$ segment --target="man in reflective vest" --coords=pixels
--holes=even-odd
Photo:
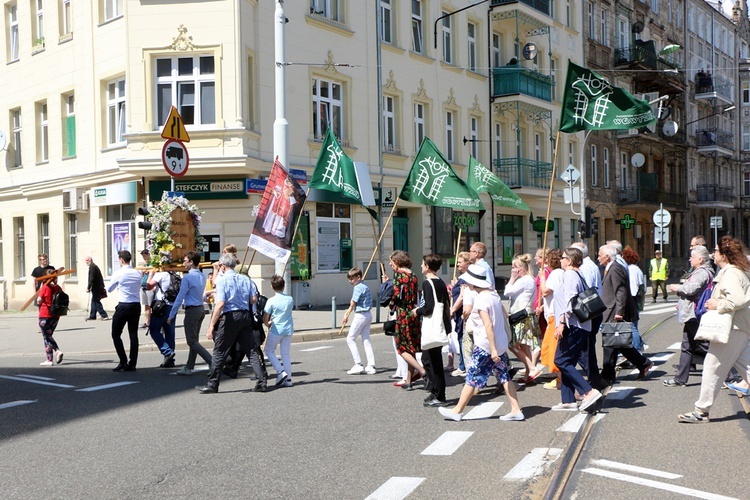
[[[650,263],[649,274],[652,283],[653,299],[654,304],[657,301],[658,291],[660,287],[662,288],[664,301],[666,302],[668,298],[666,284],[666,280],[668,273],[668,262],[666,258],[662,258],[661,250],[655,250],[655,258],[651,259]]]

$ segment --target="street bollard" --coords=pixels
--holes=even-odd
[[[336,304],[336,296],[332,296],[331,300],[332,308],[332,329],[336,329],[337,327],[337,320],[336,315],[337,317]]]

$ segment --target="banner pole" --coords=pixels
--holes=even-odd
[[[247,257],[250,246],[247,246],[246,247],[242,260],[240,267],[240,274],[244,266],[246,257]],[[248,270],[248,277],[249,275],[249,268]]]
[[[545,256],[547,247],[547,239],[549,222],[554,183],[556,172],[556,168],[558,152],[560,141],[560,131],[558,128],[555,144],[555,149],[553,157],[552,171],[549,190],[545,221],[544,234],[543,240],[542,255]]]
[[[455,280],[457,276],[457,272],[458,266],[457,261],[460,248],[461,235],[462,231],[462,226],[459,225],[459,229],[457,242],[456,247],[456,255],[454,263],[453,280]]]
[[[390,214],[377,241],[374,249],[367,266],[363,276],[366,276],[373,261],[376,253],[378,249],[386,230],[392,219],[394,214],[400,198],[396,198]]]
[[[309,186],[305,194],[305,200],[299,212],[299,216],[297,218],[292,235],[291,241],[293,245],[296,234],[299,227],[304,210],[310,190]]]
[[[380,245],[375,245],[378,250],[378,256],[380,267],[383,267],[382,249],[381,249]],[[374,224],[374,221],[372,217],[370,217],[371,224],[373,232],[374,237],[377,239],[378,234]],[[367,275],[363,275],[363,280],[366,276]]]

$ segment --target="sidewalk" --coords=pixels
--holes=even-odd
[[[114,352],[111,336],[111,321],[86,321],[86,311],[71,311],[68,316],[62,317],[54,336],[62,351],[67,354],[79,353],[107,353]],[[0,313],[0,358],[7,356],[44,356],[44,347],[37,323],[37,311],[34,307],[33,311]],[[295,326],[294,343],[346,337],[348,326],[340,335],[339,333],[345,308],[336,308],[336,328],[334,328],[331,307],[309,310],[293,310],[293,317]],[[187,350],[183,327],[183,315],[181,311],[176,317],[176,350]],[[158,351],[157,347],[146,333],[146,329],[139,329],[139,348],[144,351]],[[373,323],[371,333],[382,333],[382,323],[387,317],[387,308],[381,308],[380,323]],[[207,315],[202,327],[201,342],[210,351],[213,347],[213,342],[205,339],[208,322]],[[127,328],[123,333],[123,341],[128,345]],[[373,322],[376,322],[376,312],[373,308]],[[114,312],[108,311],[110,318]],[[141,325],[145,317],[141,316]]]

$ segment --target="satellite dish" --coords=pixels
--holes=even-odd
[[[664,135],[668,137],[673,137],[677,133],[678,129],[678,125],[674,120],[669,120],[664,123],[662,130]]]
[[[642,167],[645,163],[645,159],[644,155],[640,153],[635,153],[631,158],[631,163],[633,167],[638,168]]]
[[[535,43],[529,42],[524,46],[522,51],[523,57],[527,60],[531,60],[535,58],[537,54],[538,49]]]
[[[7,137],[5,133],[1,130],[0,131],[0,151],[4,151],[6,149],[7,143]]]
[[[641,21],[636,21],[632,26],[632,32],[635,33],[640,33],[643,31],[644,27],[644,23]]]

